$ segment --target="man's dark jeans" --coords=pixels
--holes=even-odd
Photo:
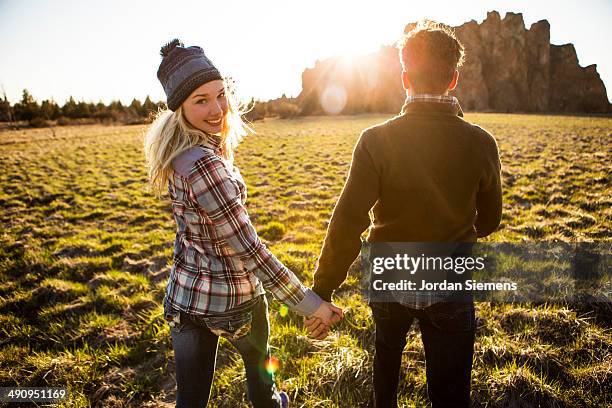
[[[176,369],[177,393],[176,407],[202,408],[207,405],[214,373],[218,340],[218,336],[213,333],[201,317],[180,312],[180,322],[171,327],[171,332]],[[255,408],[277,408],[281,406],[280,397],[274,383],[273,375],[266,370],[265,363],[269,355],[268,343],[269,333],[268,306],[266,298],[262,294],[250,310],[252,316],[250,331],[242,337],[229,340],[239,352],[244,362],[246,373],[248,397]],[[171,315],[179,312],[165,304],[165,311],[166,319],[170,320]],[[220,323],[232,329],[232,321]],[[245,319],[239,315],[234,321],[241,323]]]
[[[374,394],[375,408],[397,407],[397,393],[400,367],[403,350],[406,344],[406,336],[414,320],[418,319],[425,352],[426,364],[427,392],[433,408],[455,408],[468,407],[470,402],[470,385],[475,332],[475,314],[473,302],[441,302],[421,310],[410,308],[394,302],[371,302],[371,306],[375,323]]]

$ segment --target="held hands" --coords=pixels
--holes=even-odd
[[[328,335],[329,329],[331,326],[339,322],[343,317],[343,310],[331,303],[324,301],[314,314],[308,317],[304,317],[304,323],[310,333],[310,337],[320,340],[324,339]]]

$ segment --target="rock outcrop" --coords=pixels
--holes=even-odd
[[[572,44],[550,45],[550,24],[545,20],[535,22],[527,31],[521,13],[507,13],[502,20],[497,11],[491,11],[480,25],[474,19],[454,29],[466,49],[466,62],[460,70],[459,86],[450,94],[457,96],[465,110],[508,112],[612,112],[605,87],[594,65],[583,67],[579,65],[575,49]],[[400,75],[401,71],[397,48],[385,45],[376,53],[350,60],[342,58],[332,58],[316,62],[314,67],[304,71],[302,75],[302,91],[297,100],[303,114],[334,113],[395,112],[400,109],[405,95],[401,85]]]

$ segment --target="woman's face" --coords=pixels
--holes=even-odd
[[[192,92],[190,96],[183,102],[182,106],[185,117],[190,124],[196,128],[210,134],[217,134],[221,132],[228,108],[228,103],[226,98],[224,85],[222,80],[213,80],[202,85]]]

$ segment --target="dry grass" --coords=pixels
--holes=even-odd
[[[170,406],[174,391],[172,352],[168,329],[161,316],[161,302],[169,268],[175,229],[168,203],[157,201],[145,190],[146,180],[142,150],[143,127],[105,127],[95,126],[0,133],[0,223],[0,385],[68,386],[72,394],[63,407]],[[612,118],[519,115],[474,114],[466,117],[492,132],[498,139],[504,166],[504,212],[502,228],[488,240],[518,242],[523,240],[610,241],[612,207],[611,156]],[[480,303],[473,382],[474,405],[483,407],[522,406],[607,406],[612,385],[610,313],[596,321],[565,305],[534,306]],[[386,118],[370,115],[355,117],[272,120],[255,124],[258,134],[247,139],[237,151],[237,163],[249,187],[248,209],[254,224],[276,254],[308,284],[331,212],[347,174],[352,149],[360,130]],[[326,341],[309,340],[297,316],[280,316],[278,303],[271,300],[272,350],[282,363],[276,380],[300,407],[350,407],[369,406],[374,324],[357,288],[358,277],[351,275],[341,289],[338,303],[347,308],[347,317]],[[221,343],[210,407],[246,406],[243,365],[238,355],[225,341]],[[399,399],[405,406],[423,406],[427,402],[423,350],[418,333],[412,331],[404,354]]]

